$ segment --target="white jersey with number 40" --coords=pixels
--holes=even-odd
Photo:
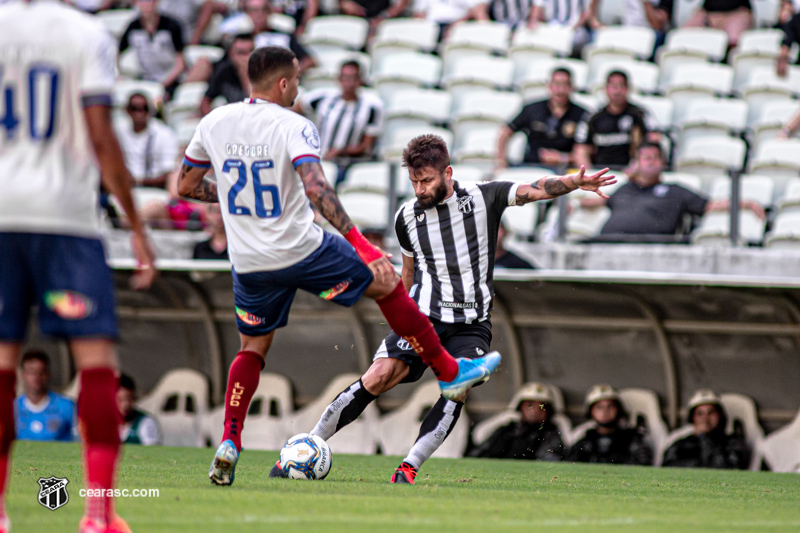
[[[95,18],[56,2],[47,1],[15,2],[0,4],[0,230],[90,236],[96,235],[98,228],[98,201],[99,175],[82,108],[98,104],[110,105],[115,76],[116,46],[105,29]]]
[[[314,222],[314,215],[296,167],[305,162],[318,162],[320,158],[319,136],[313,123],[295,113],[270,102],[249,99],[242,102],[220,107],[202,119],[186,151],[184,163],[191,166],[213,167],[217,180],[219,200],[228,239],[228,252],[237,273],[277,270],[288,267],[307,257],[321,245],[323,232]]]

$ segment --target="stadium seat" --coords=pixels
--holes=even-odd
[[[678,28],[683,27],[688,20],[694,13],[698,9],[702,6],[703,0],[678,0],[674,3],[672,20],[674,28]]]
[[[428,412],[442,395],[437,381],[428,381],[417,386],[409,399],[400,407],[384,415],[378,423],[377,431],[382,453],[386,455],[406,455],[413,445],[418,435],[421,423]],[[470,422],[466,410],[462,410],[459,420],[448,437],[433,455],[433,457],[462,458],[468,442]]]
[[[455,97],[466,92],[485,90],[486,88],[502,90],[511,88],[514,74],[514,63],[504,58],[486,56],[484,57],[471,57],[458,59],[453,63],[452,72],[443,76],[442,83],[447,89]]]
[[[381,49],[385,48],[408,49],[412,51],[429,52],[435,50],[440,30],[437,24],[429,20],[417,18],[397,18],[383,21],[378,25],[371,54],[376,58],[382,54]]]
[[[654,452],[660,448],[662,442],[667,438],[668,432],[667,426],[663,419],[658,396],[654,391],[648,389],[628,388],[619,390],[620,399],[628,416],[629,424],[633,427],[638,425],[639,417],[643,418],[644,426],[647,431],[645,440]]]
[[[771,206],[773,202],[774,190],[774,183],[770,177],[754,175],[742,175],[740,179],[740,201],[748,201],[757,203],[763,208],[767,208]],[[714,179],[711,185],[709,197],[712,200],[729,200],[731,196],[731,178],[725,176],[721,176]]]
[[[761,173],[773,176],[781,176],[787,178],[797,177],[800,173],[800,140],[793,140],[784,141],[775,139],[759,144],[758,148],[751,162],[750,166],[752,173]]]
[[[269,15],[268,22],[270,28],[290,35],[294,34],[297,26],[295,18],[292,16],[281,13],[273,13]]]
[[[369,405],[359,418],[327,440],[333,453],[358,454],[375,454],[377,447],[377,442],[375,432],[379,418],[378,410],[374,403]],[[328,384],[323,392],[313,401],[302,409],[293,413],[287,420],[286,427],[290,435],[309,431],[313,428],[328,405],[335,399],[338,394],[360,378],[360,374],[350,373],[337,376]]]
[[[758,66],[766,66],[774,68],[775,62],[780,52],[781,43],[784,34],[782,30],[776,29],[767,29],[765,30],[751,30],[743,32],[739,40],[738,46],[731,53],[731,57],[729,61],[733,66],[735,71],[734,89],[738,90],[748,78],[750,70]]]
[[[600,0],[597,12],[598,19],[602,24],[611,26],[621,24],[623,19],[626,6],[624,0]]]
[[[338,79],[340,74],[342,64],[346,61],[358,61],[362,78],[367,80],[372,64],[372,58],[366,54],[350,50],[338,49],[329,49],[317,51],[314,56],[317,66],[306,72],[303,77],[303,84],[306,89],[311,90],[319,88],[339,87]]]
[[[462,132],[461,136],[456,139],[455,149],[450,152],[457,163],[469,163],[478,166],[483,169],[491,171],[493,169],[496,157],[496,149],[499,136],[500,126],[496,125],[466,130]]]
[[[764,431],[758,420],[756,405],[752,398],[741,394],[733,393],[724,393],[720,395],[720,400],[724,407],[727,414],[727,424],[725,430],[727,434],[732,434],[736,423],[741,425],[746,442],[751,452],[750,470],[759,470],[761,462],[761,448],[764,438]]]
[[[798,414],[792,422],[786,426],[772,433],[766,437],[762,445],[762,450],[764,459],[768,467],[775,472],[787,472],[800,473],[800,410]]]
[[[138,78],[144,73],[138,59],[137,51],[133,48],[129,48],[120,54],[118,61],[118,73],[121,78],[133,80]]]
[[[748,114],[748,107],[745,101],[725,98],[698,98],[688,101],[686,112],[679,125],[680,131],[678,142],[681,146],[691,139],[714,136],[739,136],[746,129]]]
[[[98,18],[115,39],[115,41],[119,41],[132,21],[137,18],[138,14],[134,9],[114,9],[100,12],[93,16]]]
[[[207,416],[209,401],[209,385],[206,376],[196,370],[188,369],[176,369],[168,372],[161,378],[151,393],[137,402],[137,406],[153,415],[157,420],[161,428],[165,446],[204,446],[204,442],[200,430],[201,420]]]
[[[578,207],[567,217],[567,240],[572,242],[587,239],[598,235],[610,216],[612,211],[607,207],[603,206],[602,207],[586,208]],[[606,191],[608,195],[612,191]]]
[[[461,184],[475,183],[479,182],[488,181],[486,173],[481,168],[470,165],[463,165],[456,164],[451,165],[453,173],[453,179],[458,181]]]
[[[356,226],[357,226],[363,231],[369,230],[383,232],[391,227],[389,212],[389,199],[387,194],[383,193],[352,191],[346,191],[339,194],[339,198],[342,205]]]
[[[187,68],[191,68],[198,60],[202,58],[207,60],[213,64],[222,59],[225,55],[225,49],[216,46],[200,45],[189,45],[184,50],[184,55],[187,66]]]
[[[509,47],[510,33],[510,27],[504,23],[494,22],[477,21],[475,22],[464,22],[454,25],[448,37],[442,43],[445,60],[448,61],[451,53],[464,49],[484,52],[488,54],[506,55]]]
[[[665,43],[660,52],[662,57],[669,52],[674,53],[683,53],[687,55],[700,55],[718,63],[723,60],[726,54],[728,46],[728,37],[725,31],[711,28],[678,28],[667,33]]]
[[[171,194],[166,190],[162,188],[152,187],[142,187],[138,186],[131,189],[131,195],[138,210],[147,205],[155,202],[161,204],[167,204],[171,199]],[[109,199],[112,205],[115,209],[117,213],[124,213],[124,210],[116,195],[109,195]]]
[[[383,162],[365,162],[351,165],[346,171],[344,180],[339,185],[338,190],[340,194],[349,191],[371,192],[373,193],[388,194],[389,190],[389,173],[390,167],[389,163]]]
[[[690,173],[672,172],[663,172],[661,178],[662,182],[668,184],[677,184],[698,194],[704,194],[703,189],[703,180],[698,176]]]
[[[606,103],[594,96],[581,93],[573,92],[570,96],[570,100],[574,103],[584,108],[588,113],[592,114],[600,109]]]
[[[668,132],[672,129],[673,123],[674,104],[670,99],[659,96],[647,96],[636,94],[630,94],[629,97],[630,102],[643,108],[649,113],[657,125],[660,132]]]
[[[547,58],[516,66],[514,83],[521,91],[526,101],[532,100],[534,90],[537,94],[547,98],[547,84],[551,79],[553,70],[557,68],[565,68],[571,72],[573,86],[576,91],[581,91],[588,88],[588,79],[589,69],[588,64],[581,60],[552,58]]]
[[[146,95],[152,108],[151,114],[155,113],[155,108],[161,106],[164,100],[165,91],[162,83],[138,80],[120,80],[115,83],[113,91],[113,95],[114,105],[119,108],[127,106],[130,96],[135,93],[142,93]]]
[[[337,48],[353,50],[361,50],[364,46],[369,28],[369,24],[366,19],[352,16],[335,15],[315,17],[310,20],[301,39],[304,45],[308,46],[310,50],[317,51],[326,49]]]
[[[719,247],[731,247],[730,234],[730,223],[731,215],[727,210],[719,212],[711,212],[704,214],[700,226],[690,235],[693,245]],[[739,243],[744,244],[759,244],[764,240],[765,222],[749,210],[741,210],[739,216]]]
[[[200,116],[199,108],[208,88],[208,83],[204,82],[181,83],[177,88],[171,100],[166,106],[167,123],[176,131],[180,123],[189,118]]]
[[[800,177],[795,177],[788,180],[784,189],[777,202],[780,213],[796,212],[800,212]]]
[[[452,151],[453,141],[453,133],[447,129],[428,126],[413,126],[398,129],[393,131],[389,137],[384,136],[381,148],[382,157],[386,160],[399,160],[403,151],[407,146],[410,140],[420,135],[427,134],[433,134],[442,137],[447,145]]]
[[[752,130],[753,144],[756,147],[764,141],[775,138],[786,124],[790,117],[794,116],[800,109],[800,102],[794,100],[784,99],[764,103],[760,108],[758,117],[754,117],[754,121],[749,123],[750,129]]]
[[[505,124],[511,121],[520,111],[522,107],[522,97],[512,92],[490,91],[467,92],[463,97],[458,99],[454,108],[454,122],[452,127],[456,136],[465,129],[483,124]]]
[[[779,14],[781,6],[780,0],[753,0],[752,5],[751,3],[753,14],[754,26],[758,28],[773,28],[777,26],[779,21]]]
[[[502,220],[509,234],[521,240],[530,240],[535,236],[538,216],[538,209],[535,203],[531,203],[521,206],[517,206],[506,210],[503,215]]]
[[[320,163],[324,174],[327,180],[331,185],[335,187],[338,179],[338,166],[334,162],[323,160]]]
[[[441,59],[430,54],[414,53],[405,53],[388,56],[376,65],[373,77],[373,84],[384,101],[391,101],[391,95],[399,90],[418,87],[432,87],[437,85],[441,76],[442,66]]]
[[[574,32],[572,28],[563,26],[540,24],[534,30],[526,29],[517,30],[514,34],[508,56],[514,63],[516,72],[520,73],[539,60],[546,59],[556,56],[561,57],[569,57],[573,46]]]
[[[747,101],[750,108],[749,123],[753,123],[766,105],[780,101],[789,101],[796,96],[800,88],[800,71],[793,70],[791,74],[785,78],[777,77],[774,67],[758,66],[750,70],[747,81],[740,89],[741,97]]]
[[[765,248],[778,249],[787,249],[796,250],[800,249],[800,204],[792,204],[794,210],[782,211],[777,215],[773,224],[772,229],[765,239],[764,244]]]
[[[653,53],[655,41],[655,32],[650,28],[631,26],[606,26],[596,30],[593,42],[584,48],[584,59],[591,63],[601,57],[618,58],[636,58],[644,60],[649,59]]]
[[[689,140],[682,148],[677,163],[677,171],[692,173],[702,176],[714,176],[725,173],[731,169],[742,169],[746,152],[746,147],[743,140],[729,137],[708,137]]]
[[[452,95],[445,91],[434,89],[419,89],[415,88],[396,92],[387,104],[385,114],[385,121],[402,118],[420,120],[430,123],[442,124],[450,120],[453,101]]]
[[[728,65],[709,63],[689,63],[684,65],[676,66],[666,86],[667,95],[672,97],[677,93],[694,93],[723,96],[731,94],[734,74],[733,69]]]
[[[658,89],[659,69],[655,64],[644,61],[637,61],[629,59],[616,59],[590,64],[589,83],[590,92],[595,93],[601,90],[604,94],[607,76],[611,71],[623,71],[628,77],[629,85],[633,92],[645,94],[652,93]]]
[[[654,451],[654,466],[661,466],[663,462],[663,457],[664,453],[671,445],[677,441],[687,437],[694,433],[694,426],[691,424],[686,424],[670,432],[666,437],[662,443],[660,449]]]

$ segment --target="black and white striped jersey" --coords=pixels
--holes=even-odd
[[[360,92],[356,101],[344,101],[340,89],[318,89],[306,93],[302,98],[302,103],[305,110],[313,109],[316,113],[316,122],[321,140],[321,152],[323,156],[331,149],[342,149],[348,146],[360,144],[364,135],[379,137],[383,128],[383,103],[376,95],[366,92]]]
[[[423,210],[414,198],[403,204],[396,215],[395,229],[403,254],[414,259],[414,284],[409,295],[419,304],[420,311],[431,318],[447,323],[467,323],[489,319],[493,294],[493,269],[499,223],[504,210],[516,202],[517,183],[506,181],[471,183],[461,187],[456,180],[454,184],[455,193],[435,207]]]
[[[495,21],[504,23],[512,28],[520,27],[525,28],[530,16],[533,4],[533,0],[492,0],[490,4],[490,17]]]

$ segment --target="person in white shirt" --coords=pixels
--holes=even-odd
[[[228,239],[229,254],[233,267],[236,320],[242,346],[231,366],[226,390],[224,433],[208,473],[212,484],[232,485],[241,447],[241,430],[276,330],[286,325],[294,296],[298,288],[344,306],[353,306],[363,295],[375,299],[394,332],[406,339],[437,377],[444,396],[453,399],[463,398],[474,384],[485,381],[501,362],[496,351],[476,359],[454,359],[442,346],[432,325],[409,296],[398,275],[384,253],[370,244],[353,224],[323,173],[320,163],[320,139],[314,124],[289,109],[298,97],[299,64],[294,53],[282,47],[270,46],[256,49],[249,59],[248,72],[252,88],[249,100],[217,108],[202,119],[186,151],[179,182],[179,193],[185,197],[213,203],[219,202]],[[315,224],[311,203],[345,238],[328,233]],[[204,177],[213,165],[216,182]]]
[[[142,93],[134,93],[130,97],[126,108],[130,121],[122,121],[117,124],[116,131],[125,156],[125,162],[137,185],[142,186],[164,188],[168,175],[175,170],[179,151],[177,138],[172,130],[165,124],[159,120],[150,116],[150,108],[147,96]]]

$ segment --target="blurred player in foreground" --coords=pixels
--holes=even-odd
[[[100,177],[108,190],[117,195],[131,223],[133,251],[140,266],[131,283],[140,289],[149,286],[155,275],[153,255],[130,195],[131,179],[113,129],[110,112],[116,48],[104,27],[90,16],[55,2],[18,1],[0,6],[0,85],[5,111],[0,127],[0,326],[0,533],[11,531],[4,500],[10,473],[10,450],[14,438],[13,401],[17,363],[27,327],[31,307],[38,304],[40,328],[44,334],[68,339],[81,381],[78,414],[86,486],[102,496],[86,498],[79,533],[124,533],[130,529],[115,513],[113,498],[106,491],[114,488],[119,448],[119,415],[115,406],[117,361],[113,344],[117,336],[113,282],[98,235],[98,193]]]
[[[208,473],[213,484],[232,485],[241,447],[241,432],[249,405],[256,388],[276,329],[285,326],[297,288],[345,306],[353,306],[362,295],[375,299],[391,327],[406,340],[435,373],[445,398],[462,399],[472,385],[486,380],[501,362],[496,351],[478,359],[454,359],[442,346],[432,325],[409,296],[397,273],[382,251],[370,244],[352,223],[324,175],[320,163],[320,140],[314,124],[289,109],[297,98],[299,64],[293,52],[281,47],[268,46],[253,51],[247,67],[252,89],[250,99],[216,109],[202,119],[186,151],[179,182],[179,193],[187,198],[220,203],[233,267],[234,293],[241,348],[231,366],[225,400],[224,435]],[[345,238],[325,232],[315,224],[310,202]],[[204,178],[212,166],[218,182]]]

